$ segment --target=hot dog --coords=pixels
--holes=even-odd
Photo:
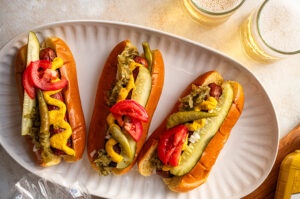
[[[243,110],[244,100],[244,96],[242,87],[237,81],[225,81],[221,75],[216,71],[209,71],[195,79],[185,90],[171,112],[155,131],[150,136],[140,153],[137,161],[139,173],[144,176],[149,176],[153,173],[159,174],[169,189],[175,192],[186,192],[196,188],[205,182],[220,152],[228,139],[231,130],[234,126]]]
[[[81,104],[77,79],[76,64],[70,49],[64,41],[56,37],[48,38],[41,45],[34,32],[29,32],[28,43],[19,49],[15,57],[14,66],[21,107],[22,107],[22,135],[28,139],[40,166],[45,167],[51,166],[59,164],[63,160],[69,162],[73,162],[81,159],[85,148],[86,132],[86,126]]]
[[[160,97],[164,81],[164,64],[162,55],[159,50],[151,50],[148,43],[143,42],[143,49],[144,53],[140,54],[137,48],[128,40],[124,40],[116,45],[111,52],[107,59],[98,83],[94,107],[88,134],[87,149],[88,156],[92,166],[102,175],[121,175],[126,173],[132,168],[141,149],[147,137],[148,129]]]

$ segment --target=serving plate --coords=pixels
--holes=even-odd
[[[83,159],[73,164],[64,163],[50,168],[41,168],[35,164],[34,159],[23,138],[20,134],[21,118],[20,120],[21,110],[15,84],[14,72],[12,64],[16,50],[27,42],[27,33],[20,34],[4,46],[0,52],[0,141],[2,146],[18,163],[31,172],[66,186],[71,186],[74,182],[78,182],[86,187],[90,194],[107,198],[178,198],[182,199],[203,198],[241,198],[255,189],[266,177],[272,167],[277,152],[279,135],[278,121],[272,104],[264,88],[253,74],[243,66],[225,55],[195,42],[159,31],[139,26],[122,23],[103,21],[65,21],[36,28],[32,30],[37,33],[40,40],[50,36],[56,36],[65,40],[71,49],[76,60],[80,93],[86,122],[88,127],[91,117],[97,83],[104,63],[111,49],[119,42],[125,39],[129,39],[142,51],[141,42],[148,41],[151,47],[160,49],[163,55],[165,64],[165,82],[161,98],[151,124],[149,132],[153,132],[172,107],[185,87],[195,78],[202,73],[211,70],[217,70],[227,79],[235,80],[241,83],[244,89],[245,97],[245,104],[243,113],[233,130],[229,139],[216,162],[206,183],[194,190],[187,193],[176,193],[169,191],[158,176],[144,177],[140,176],[135,166],[128,174],[121,176],[113,176],[103,177],[98,175],[91,167],[85,153]],[[58,175],[64,178],[51,178]]]

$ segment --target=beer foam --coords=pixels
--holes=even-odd
[[[192,0],[193,3],[198,7],[211,12],[225,12],[230,10],[236,7],[242,0]]]
[[[300,50],[300,0],[274,0],[266,3],[262,10],[260,14],[259,22],[258,26],[262,37],[268,45],[278,50],[286,52],[291,52],[295,51]]]

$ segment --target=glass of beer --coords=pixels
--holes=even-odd
[[[246,52],[249,56],[258,61],[267,63],[275,61],[300,52],[300,0],[266,0],[261,6],[251,13],[249,17],[244,22],[241,27],[241,36],[243,45]]]
[[[227,20],[245,1],[246,0],[182,0],[182,2],[184,6],[193,18],[200,23],[207,26],[211,26],[218,25]]]

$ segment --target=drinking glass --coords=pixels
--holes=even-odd
[[[207,26],[213,26],[218,25],[227,20],[245,1],[246,0],[182,0],[183,5],[193,18],[200,23]]]
[[[260,62],[272,62],[293,55],[300,53],[300,0],[267,0],[263,2],[261,6],[254,10],[241,26],[241,35],[242,43],[247,54],[254,59]]]

